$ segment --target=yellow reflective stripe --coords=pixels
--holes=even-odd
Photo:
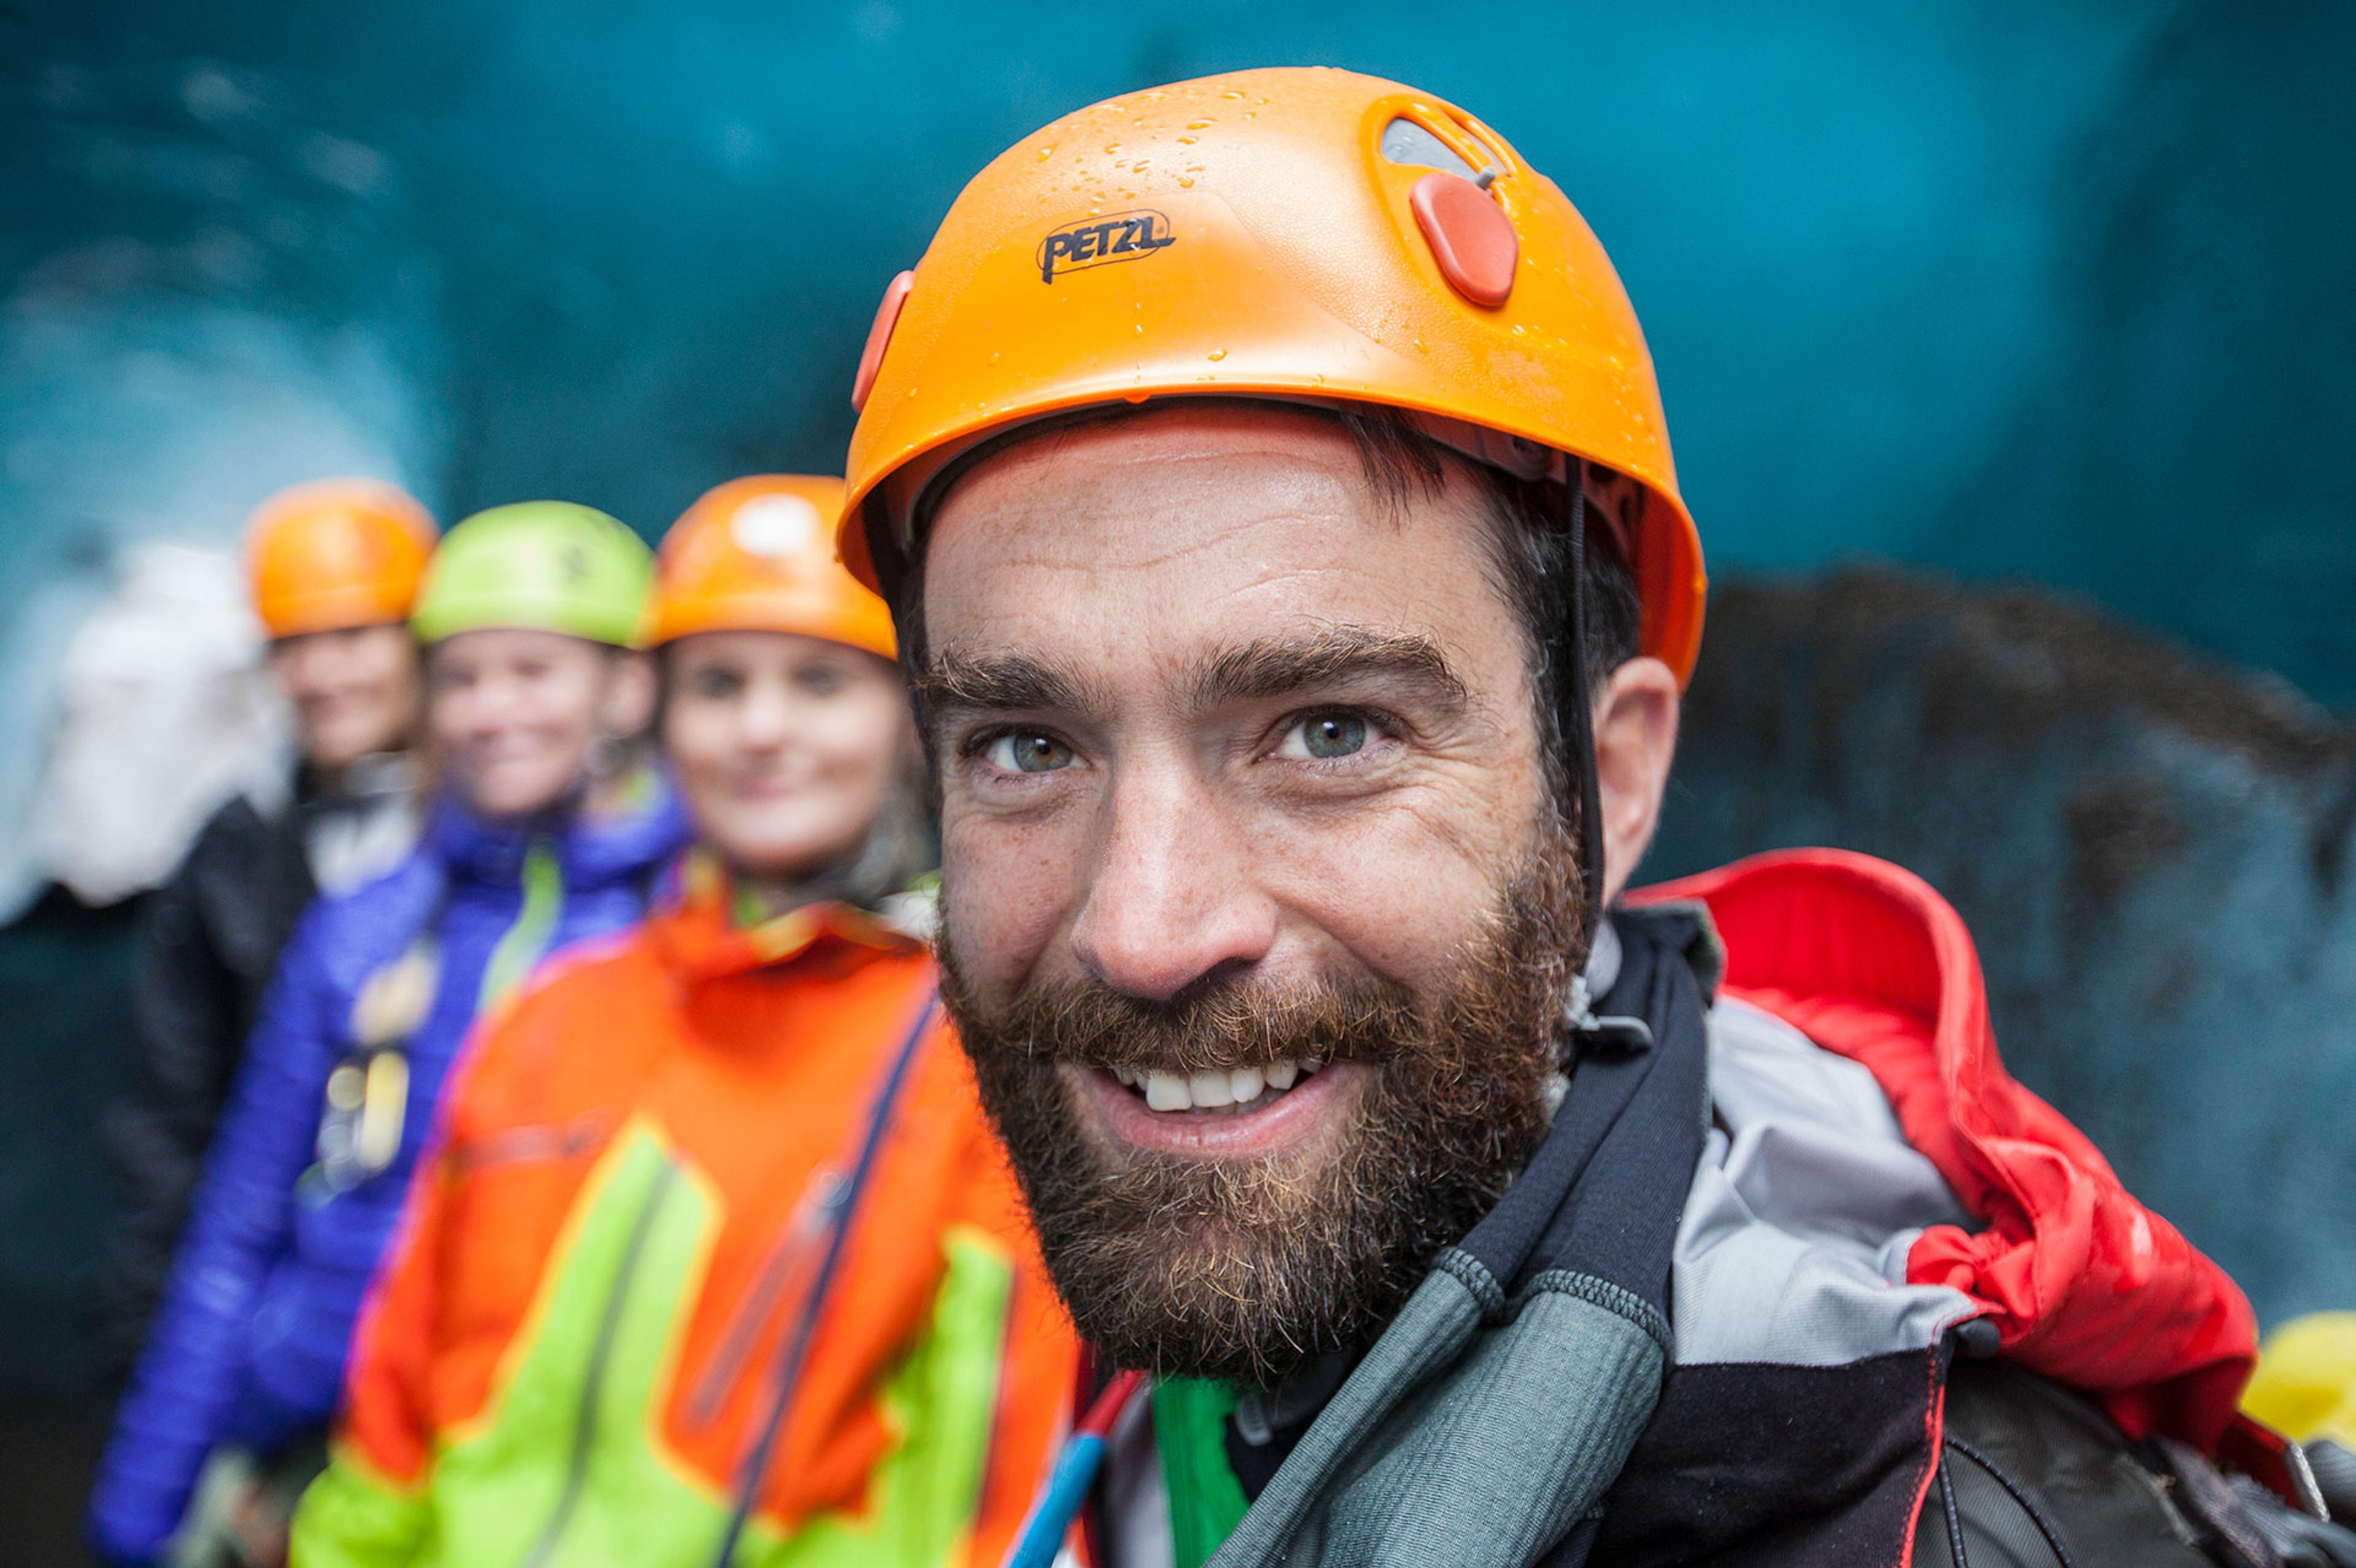
[[[293,1520],[290,1561],[308,1568],[407,1568],[416,1562],[433,1520],[427,1496],[401,1487],[377,1472],[354,1447],[340,1442],[331,1445],[329,1466],[304,1492]]]
[[[719,1200],[645,1122],[625,1128],[585,1186],[489,1405],[478,1419],[444,1435],[423,1494],[409,1497],[340,1453],[297,1517],[301,1568],[467,1568],[520,1562],[545,1540],[543,1568],[634,1568],[669,1561],[701,1563],[722,1535],[733,1499],[662,1441],[662,1413],[673,1394],[679,1349],[718,1229]],[[1011,1254],[987,1232],[960,1225],[942,1236],[946,1267],[923,1333],[886,1378],[878,1398],[893,1445],[875,1467],[862,1508],[816,1516],[788,1533],[756,1513],[742,1541],[735,1568],[940,1568],[962,1563],[985,1475],[997,1412],[1013,1276]],[[567,1487],[584,1417],[592,1424],[580,1483]]]
[[[544,838],[530,845],[521,870],[522,901],[517,917],[497,944],[487,964],[477,1001],[477,1012],[489,1010],[528,978],[545,953],[562,912],[564,892],[561,863],[552,847]]]

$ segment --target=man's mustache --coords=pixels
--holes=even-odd
[[[960,1016],[981,1022],[965,1031],[969,1047],[1105,1070],[1203,1072],[1253,1068],[1304,1060],[1379,1061],[1395,1056],[1423,1023],[1414,994],[1402,984],[1364,976],[1275,987],[1214,979],[1163,1000],[1138,998],[1093,981],[1034,982],[1001,1009],[976,1006],[969,996],[952,997]],[[947,986],[957,987],[953,966],[944,976]]]

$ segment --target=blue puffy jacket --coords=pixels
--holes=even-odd
[[[175,1261],[167,1294],[121,1408],[91,1501],[91,1535],[100,1551],[115,1563],[152,1562],[181,1521],[196,1477],[214,1445],[232,1443],[266,1453],[321,1430],[339,1403],[348,1339],[379,1259],[390,1243],[446,1074],[481,1007],[514,987],[540,958],[574,942],[626,928],[642,914],[649,889],[689,833],[671,790],[651,778],[633,807],[527,827],[487,825],[445,800],[434,809],[416,851],[384,879],[313,905],[289,942],[221,1122]],[[439,972],[425,1017],[406,1038],[408,1093],[398,1152],[381,1171],[339,1192],[323,1179],[317,1154],[329,1074],[359,1049],[352,1016],[363,985],[425,937],[431,941]]]

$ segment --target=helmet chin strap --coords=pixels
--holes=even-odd
[[[1591,949],[1594,933],[1602,916],[1604,873],[1599,782],[1587,656],[1587,608],[1585,590],[1586,513],[1583,459],[1569,459],[1567,512],[1570,561],[1569,646],[1561,655],[1558,721],[1579,789],[1581,874],[1584,894],[1579,933],[1581,955]]]
[[[1641,1018],[1596,1015],[1586,970],[1603,924],[1604,853],[1586,638],[1584,462],[1574,457],[1570,462],[1568,512],[1571,566],[1569,647],[1562,652],[1558,724],[1577,775],[1580,819],[1580,866],[1583,897],[1576,939],[1578,962],[1565,1016],[1569,1032],[1565,1049],[1573,1056],[1581,1049],[1597,1046],[1623,1051],[1647,1050],[1654,1041],[1649,1025]]]

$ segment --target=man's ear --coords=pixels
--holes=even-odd
[[[599,718],[602,729],[608,736],[626,740],[638,736],[651,723],[657,695],[657,678],[651,659],[642,651],[619,651],[613,656]]]
[[[1654,837],[1675,751],[1681,699],[1676,677],[1667,666],[1655,657],[1637,657],[1619,666],[1602,684],[1594,700],[1593,730],[1603,830],[1607,902],[1619,895]]]

